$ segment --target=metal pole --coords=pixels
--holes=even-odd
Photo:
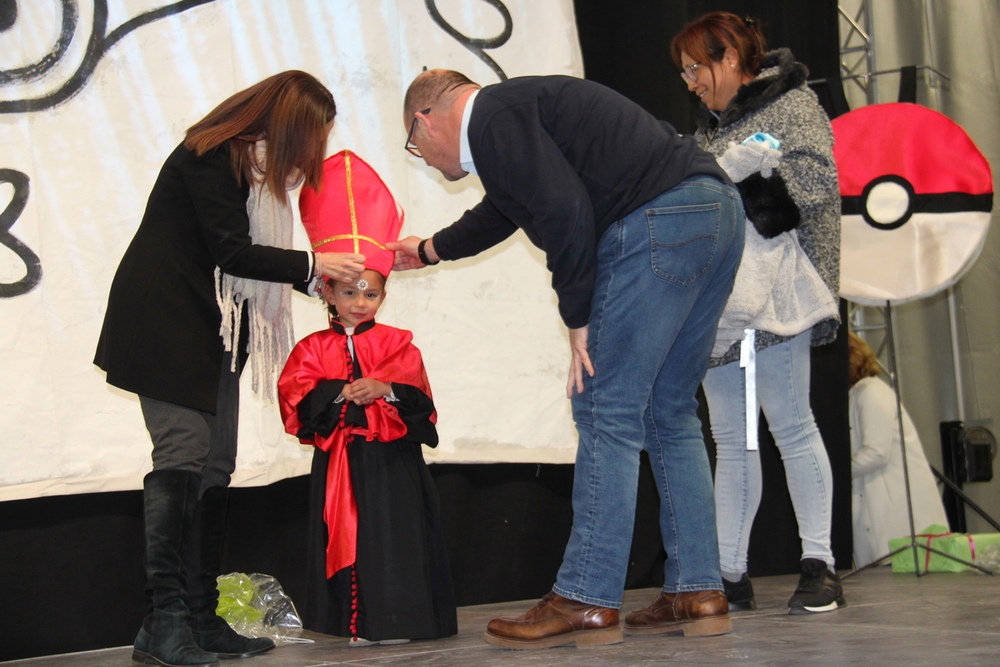
[[[957,420],[964,423],[965,419],[965,407],[963,381],[957,319],[957,309],[954,286],[950,286],[948,290],[948,306],[953,368],[957,406]]]
[[[869,38],[867,51],[866,52],[868,71],[869,73],[877,71],[876,60],[874,30],[874,12],[871,0],[863,0],[864,4],[866,26]],[[878,102],[878,77],[871,77],[867,91],[867,99],[869,104],[873,104]]]
[[[885,307],[885,315],[886,331],[888,342],[888,354],[890,365],[890,372],[896,397],[896,409],[904,476],[904,485],[906,492],[907,509],[915,573],[917,577],[921,576],[918,557],[910,487],[910,482],[903,424],[900,390],[897,375],[896,352],[890,302],[887,299]]]

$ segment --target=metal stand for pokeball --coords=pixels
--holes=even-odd
[[[895,555],[909,549],[913,550],[914,572],[918,578],[929,572],[926,568],[921,572],[918,549],[934,553],[993,576],[993,572],[976,564],[917,541],[914,523],[905,436],[903,427],[902,408],[897,378],[896,355],[890,302],[886,301],[884,312],[887,347],[889,366],[889,372],[896,401],[896,417],[899,433],[903,467],[903,473],[909,524],[909,543],[890,552],[842,576],[843,580],[863,570],[881,563]]]

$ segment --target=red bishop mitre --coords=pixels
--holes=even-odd
[[[362,254],[366,257],[365,266],[387,277],[394,263],[394,252],[386,248],[386,244],[397,240],[403,221],[403,212],[378,174],[372,167],[350,150],[344,150],[325,159],[321,187],[319,191],[303,186],[299,199],[300,215],[313,249],[317,252],[338,252]]]

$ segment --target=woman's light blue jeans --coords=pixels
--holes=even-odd
[[[780,452],[802,543],[802,557],[824,560],[832,570],[834,563],[830,542],[832,503],[832,485],[829,459],[812,413],[809,400],[811,329],[758,352],[756,378],[758,401]],[[736,576],[747,571],[747,554],[752,524],[760,502],[762,486],[759,452],[746,450],[745,375],[738,362],[709,369],[703,384],[708,405],[712,432],[717,446],[715,493],[721,570]]]
[[[669,592],[721,589],[710,467],[696,410],[695,392],[705,373],[719,318],[730,293],[743,246],[743,206],[735,189],[707,175],[689,178],[612,226],[599,241],[596,282],[588,333],[588,351],[595,368],[595,377],[585,377],[585,391],[572,397],[572,408],[579,435],[573,494],[574,525],[553,591],[568,598],[606,607],[620,608],[634,524],[640,451],[648,452],[661,501],[660,525],[667,557],[664,589]]]

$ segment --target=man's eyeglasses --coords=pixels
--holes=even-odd
[[[684,80],[693,83],[697,83],[699,78],[698,68],[702,67],[702,62],[696,62],[688,66],[682,68],[680,74]],[[720,52],[724,51],[726,47],[719,47],[709,53],[710,57],[713,57]]]
[[[418,119],[417,115],[414,115],[406,141],[404,148],[415,157],[422,158],[422,155],[418,147],[411,142],[417,125]],[[418,113],[420,113],[425,115],[431,113],[431,108],[428,108]]]

